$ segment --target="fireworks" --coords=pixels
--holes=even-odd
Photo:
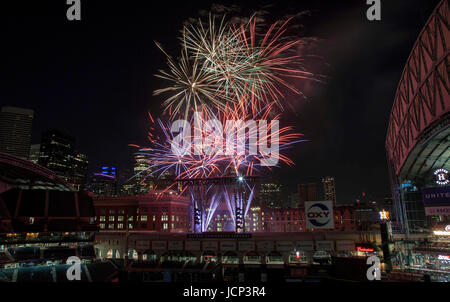
[[[236,210],[246,215],[254,195],[254,189],[245,180],[245,176],[259,175],[263,169],[271,169],[281,163],[289,165],[295,164],[282,152],[294,144],[303,141],[300,133],[295,132],[292,126],[280,126],[281,113],[284,99],[283,91],[289,90],[297,94],[303,93],[289,84],[287,78],[317,80],[313,74],[304,70],[301,57],[295,53],[296,45],[302,41],[298,39],[288,39],[285,35],[289,20],[272,24],[262,35],[257,30],[256,18],[252,18],[245,24],[229,24],[225,18],[216,19],[210,15],[208,22],[186,25],[181,32],[181,55],[174,59],[157,43],[167,60],[168,69],[159,71],[156,76],[168,82],[166,87],[156,90],[153,94],[164,96],[163,107],[171,122],[165,122],[161,119],[155,119],[149,114],[152,125],[148,134],[149,146],[132,145],[138,148],[138,153],[146,158],[147,170],[141,172],[144,176],[158,178],[170,174],[173,182],[167,189],[177,186],[178,192],[190,194],[194,209],[202,208],[200,231],[206,231],[215,212],[221,202],[227,206],[233,221],[237,223]],[[239,177],[241,185],[237,192],[228,188],[209,185],[196,190],[183,180],[221,178],[230,176]],[[244,196],[240,190],[248,192]]]
[[[201,106],[205,106],[211,109],[222,111],[231,103],[240,103],[251,108],[253,115],[274,101],[281,109],[284,96],[282,91],[284,87],[297,94],[302,93],[287,82],[286,78],[297,78],[311,80],[317,80],[313,74],[304,70],[301,57],[292,53],[301,39],[288,40],[283,36],[289,21],[272,24],[261,38],[256,32],[256,18],[251,18],[248,24],[238,26],[228,24],[223,17],[219,22],[210,15],[208,24],[204,26],[201,21],[196,25],[185,26],[182,31],[181,44],[182,52],[180,57],[176,60],[172,58],[157,44],[166,56],[168,61],[169,71],[160,70],[157,76],[171,82],[170,86],[155,91],[155,95],[169,94],[163,103],[165,110],[175,114],[183,112],[186,117],[192,108],[196,110]]]

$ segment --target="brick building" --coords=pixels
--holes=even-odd
[[[139,231],[170,232],[188,232],[190,229],[189,200],[187,197],[179,195],[175,192],[170,190],[165,191],[157,190],[150,190],[146,195],[113,197],[100,197],[94,198],[94,203],[96,215],[96,221],[99,227],[100,231],[124,231],[128,230]]]

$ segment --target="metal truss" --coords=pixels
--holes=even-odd
[[[450,67],[449,48],[450,44],[449,11],[449,0],[443,0],[438,5],[424,27],[415,43],[404,69],[397,89],[394,103],[392,109],[387,133],[386,146],[388,160],[394,174],[398,175],[411,151],[416,145],[422,133],[426,131],[428,127],[437,122],[450,110]]]

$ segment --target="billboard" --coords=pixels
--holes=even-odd
[[[305,209],[306,229],[334,229],[333,201],[310,201],[305,203]]]
[[[430,187],[422,189],[422,193],[426,216],[439,215],[450,215],[450,186],[441,186],[439,187]]]

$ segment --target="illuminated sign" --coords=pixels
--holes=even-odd
[[[313,201],[311,202],[305,202],[305,206],[306,210],[305,212],[306,220],[306,229],[330,229],[334,228],[333,211],[333,201]]]
[[[450,261],[450,256],[446,255],[438,255],[438,260],[446,260]]]
[[[388,221],[389,219],[389,212],[384,210],[383,208],[383,210],[379,212],[380,218],[380,220],[384,221]]]
[[[450,232],[450,225],[448,225],[445,227],[445,231]]]
[[[448,175],[448,170],[444,169],[438,169],[434,171],[434,174],[436,178],[436,183],[440,185],[446,185],[450,183],[450,181]]]
[[[443,236],[450,236],[450,231],[433,231],[434,235]]]
[[[364,252],[374,252],[374,249],[373,248],[369,248],[358,246],[356,248],[357,251]]]

